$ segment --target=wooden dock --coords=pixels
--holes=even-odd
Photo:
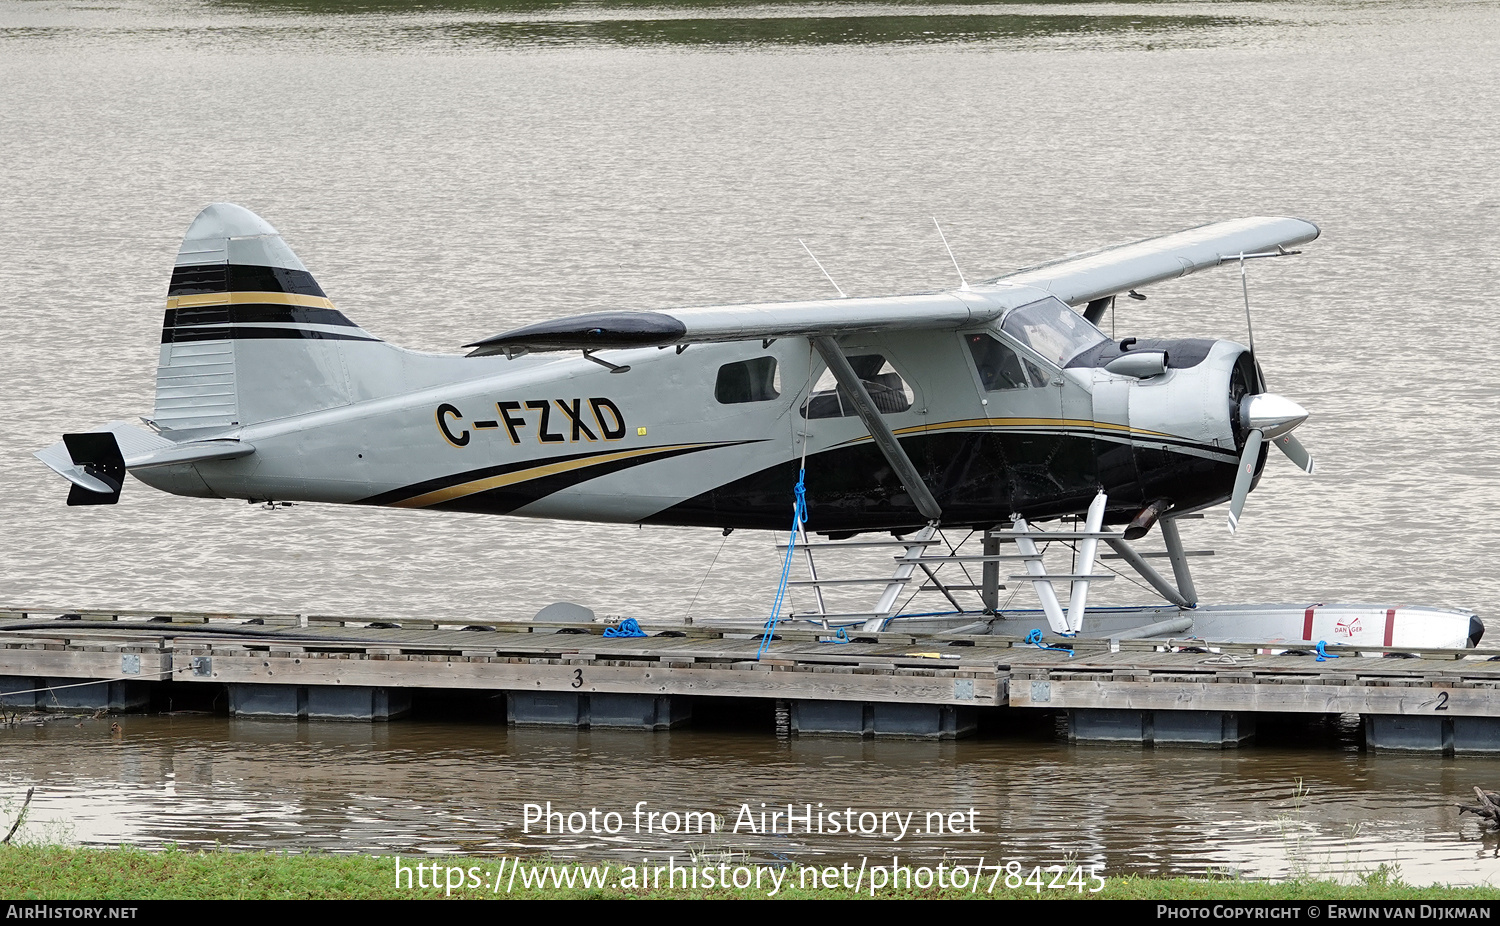
[[[10,710],[145,710],[156,686],[217,686],[235,716],[381,721],[405,714],[414,695],[433,690],[504,693],[510,723],[665,729],[691,721],[693,703],[708,697],[774,701],[779,732],[793,734],[957,738],[973,732],[985,711],[1048,711],[1065,713],[1074,741],[1211,746],[1234,746],[1253,739],[1256,719],[1268,715],[1360,714],[1371,748],[1500,755],[1500,661],[1500,649],[1439,650],[1389,655],[1376,649],[1319,662],[1313,653],[1272,655],[1248,645],[1185,640],[1072,640],[1072,652],[1041,648],[1014,637],[851,632],[845,643],[820,628],[784,624],[760,660],[757,628],[719,624],[644,625],[646,637],[605,637],[599,623],[375,621],[299,615],[58,611],[0,610],[0,704]]]

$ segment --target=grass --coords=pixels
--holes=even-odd
[[[514,886],[508,894],[509,867],[503,868],[501,890],[493,890],[494,874],[503,861],[495,858],[401,858],[401,864],[413,870],[418,863],[428,867],[420,880],[446,882],[451,867],[464,885],[450,892],[444,887],[420,887],[415,872],[397,886],[395,857],[216,851],[69,848],[41,845],[0,847],[0,895],[14,900],[295,899],[543,898],[550,899],[619,898],[764,898],[771,890],[768,873],[761,888],[621,886],[626,867],[610,863],[610,887],[522,886],[548,869],[561,873],[580,870],[572,863],[546,859],[522,861]],[[1275,882],[1214,878],[1107,877],[1103,891],[1092,893],[1029,886],[1008,890],[1001,883],[993,894],[933,886],[878,890],[875,897],[893,899],[994,898],[1197,900],[1500,900],[1500,888],[1412,887],[1401,882],[1398,870],[1383,865],[1355,884],[1303,879]],[[777,896],[786,899],[870,897],[867,879],[861,892],[838,887],[818,889],[796,887],[801,868],[780,869],[785,880]],[[736,861],[711,859],[693,863],[717,871],[720,863],[733,867]]]

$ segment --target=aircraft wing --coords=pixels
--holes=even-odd
[[[1274,251],[1279,247],[1290,247],[1317,239],[1321,231],[1313,223],[1290,217],[1249,217],[1204,225],[1173,234],[1065,258],[1004,276],[992,282],[1019,284],[1045,290],[1072,306],[1217,266],[1240,255]]]
[[[651,312],[602,312],[568,317],[521,327],[469,345],[470,357],[535,351],[587,350],[846,334],[858,331],[951,328],[985,322],[1014,307],[1046,296],[1020,287],[1001,286],[987,292],[944,293],[895,297],[843,299],[682,309]]]
[[[1253,217],[1210,224],[1164,236],[1063,259],[1014,273],[971,289],[937,294],[679,309],[648,312],[599,312],[546,321],[505,332],[468,345],[470,356],[517,355],[532,351],[594,350],[790,337],[838,336],[855,332],[953,328],[986,323],[1017,307],[1053,295],[1072,306],[1215,266],[1242,253],[1259,253],[1316,239],[1320,229],[1305,220],[1282,217]]]

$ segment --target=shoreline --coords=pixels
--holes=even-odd
[[[977,877],[961,862],[883,871],[878,867],[859,872],[853,865],[764,867],[742,859],[692,857],[681,863],[574,862],[566,860],[421,856],[415,857],[186,850],[170,846],[158,852],[132,847],[106,849],[13,845],[0,847],[0,895],[11,900],[444,899],[1056,899],[1208,901],[1389,900],[1500,901],[1500,887],[1409,886],[1400,880],[1399,869],[1379,868],[1348,884],[1328,880],[1256,881],[1232,879],[1157,878],[1132,875],[1092,879],[1085,868],[1039,876],[988,868]]]

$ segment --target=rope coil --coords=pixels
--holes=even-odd
[[[1043,637],[1043,632],[1039,629],[1032,629],[1023,639],[1023,643],[1037,647],[1038,649],[1060,651],[1068,653],[1071,659],[1074,650],[1066,647],[1046,645],[1042,643]]]
[[[609,627],[604,630],[602,636],[608,638],[631,638],[648,636],[639,626],[635,618],[627,618],[615,627]]]

